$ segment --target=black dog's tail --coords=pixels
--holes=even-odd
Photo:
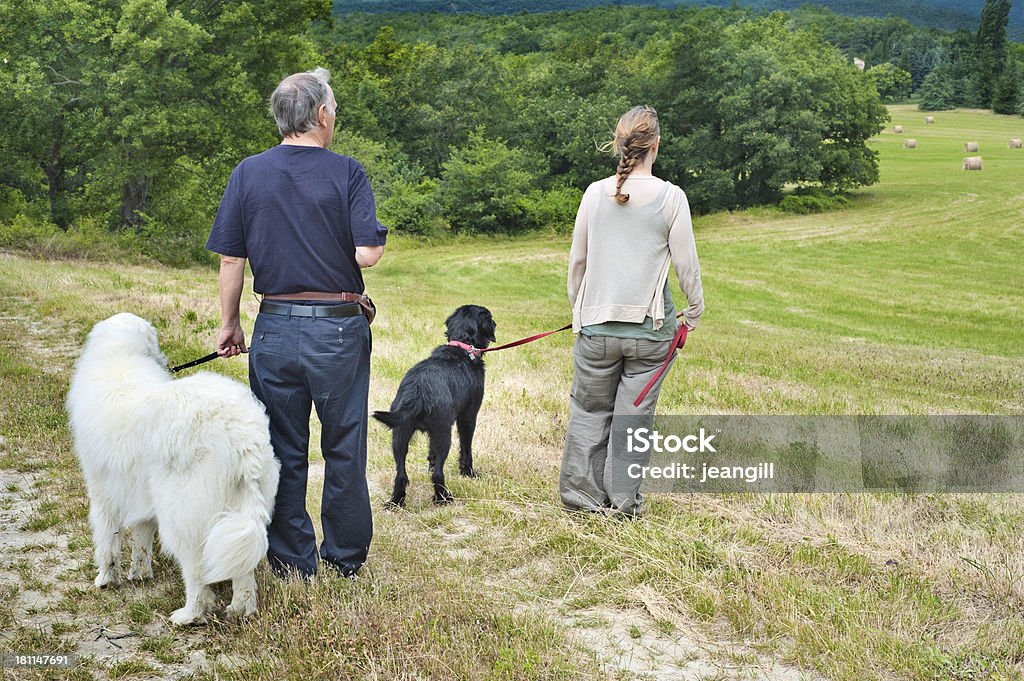
[[[387,411],[378,411],[373,411],[373,417],[382,423],[390,429],[392,429],[399,425],[400,421],[398,414]]]

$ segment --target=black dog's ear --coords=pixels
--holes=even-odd
[[[449,340],[453,340],[452,334],[453,328],[453,323],[458,313],[458,309],[446,319],[444,323],[445,327],[445,337]]]
[[[470,317],[474,319],[476,332],[474,346],[481,348],[486,348],[490,343],[495,341],[495,324],[492,316],[490,312],[487,308],[480,306],[473,306],[470,311]]]
[[[477,322],[473,315],[469,314],[464,305],[456,309],[445,321],[446,329],[445,335],[448,340],[455,340],[468,343],[475,346],[478,335],[478,329]]]

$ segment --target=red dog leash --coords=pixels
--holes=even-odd
[[[460,341],[450,339],[446,345],[460,348],[467,352],[471,357],[476,358],[481,356],[485,353],[506,349],[530,343],[545,337],[572,328],[571,323],[557,329],[541,333],[501,345],[482,349]]]
[[[545,337],[572,328],[571,323],[559,328],[531,336],[498,346],[481,349],[459,341],[450,340],[447,345],[461,348],[473,358],[478,358],[485,353],[511,348],[530,343]],[[661,366],[655,375],[646,385],[633,403],[636,408],[665,372],[678,349],[682,349],[685,344],[689,330],[684,322],[679,324],[679,327],[673,339],[669,352]],[[677,315],[677,319],[683,316],[683,311]]]
[[[498,346],[490,347],[479,351],[482,353],[496,351],[526,344],[556,333],[573,328],[571,323],[557,329],[541,333],[515,341]]]
[[[660,368],[655,375],[646,385],[633,403],[633,407],[638,407],[641,402],[656,383],[668,367],[670,362],[675,355],[678,349],[682,349],[687,339],[688,329],[685,322],[679,324],[679,327],[674,337],[669,352]]]

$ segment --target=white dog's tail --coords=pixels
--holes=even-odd
[[[204,573],[203,582],[209,584],[242,576],[252,571],[267,552],[268,544],[266,526],[256,518],[243,511],[218,514],[214,519],[215,523],[209,534],[203,557]]]
[[[208,584],[242,576],[253,571],[268,550],[267,527],[270,521],[277,486],[279,465],[272,455],[268,457],[261,447],[255,446],[241,451],[242,473],[240,507],[236,510],[217,514],[213,519],[213,524],[209,532],[203,554],[203,580]]]

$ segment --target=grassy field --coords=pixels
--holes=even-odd
[[[164,618],[184,598],[174,562],[162,557],[153,582],[96,592],[84,488],[70,446],[62,403],[74,357],[92,323],[120,310],[152,319],[172,364],[208,353],[217,327],[216,274],[212,270],[35,259],[0,253],[0,528],[0,652],[79,652],[84,656],[72,672],[49,672],[49,678],[338,679],[632,679],[1022,679],[1024,673],[1024,502],[1017,495],[653,495],[646,519],[635,523],[575,518],[560,512],[556,486],[571,378],[571,335],[563,334],[488,357],[487,392],[476,437],[479,479],[450,478],[456,505],[433,508],[422,440],[414,443],[407,511],[381,511],[393,474],[387,431],[371,424],[369,476],[377,524],[370,559],[358,582],[321,579],[310,585],[277,582],[261,572],[261,610],[247,622],[175,631]],[[937,112],[932,126],[912,107],[890,108],[904,135],[885,131],[871,143],[881,153],[881,183],[855,194],[848,210],[791,217],[769,208],[696,220],[708,312],[663,389],[658,413],[845,414],[1024,413],[1024,151],[1007,149],[1007,139],[1024,135],[1024,120],[971,111]],[[366,274],[368,289],[378,304],[369,408],[386,408],[404,371],[442,341],[443,320],[459,303],[478,303],[494,311],[500,343],[562,325],[570,317],[565,295],[566,237],[539,236],[526,239],[463,239],[433,245],[395,238],[381,264]],[[962,172],[963,143],[979,141],[984,171]],[[245,381],[245,359],[215,362],[211,369]],[[316,452],[309,509],[317,520],[320,461]],[[242,309],[250,328],[258,304],[246,293]],[[0,678],[48,674],[0,668]],[[918,149],[901,148],[907,137],[918,139]]]

